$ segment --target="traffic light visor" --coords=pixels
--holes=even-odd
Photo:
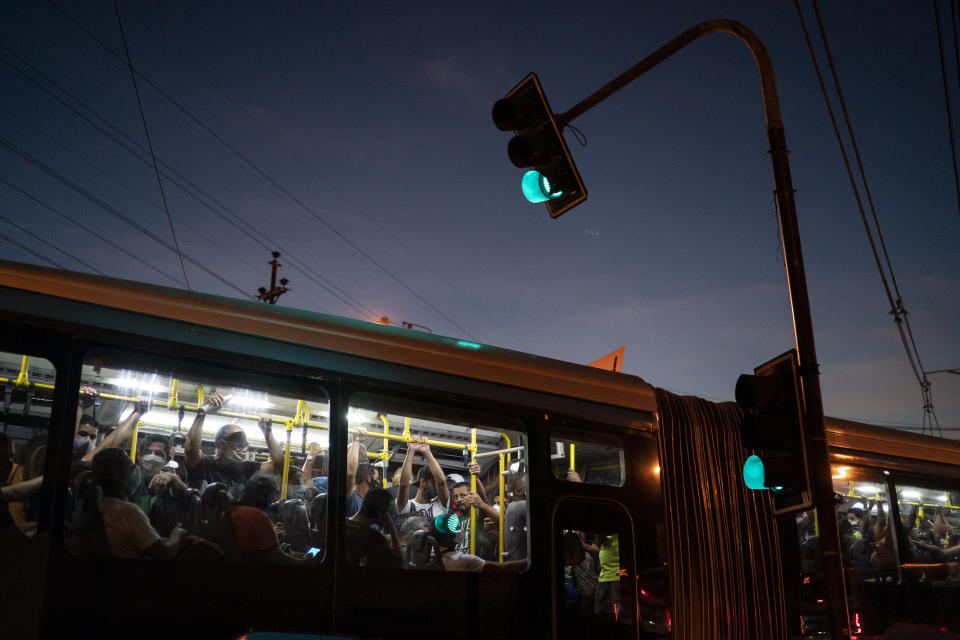
[[[564,193],[561,191],[551,191],[551,185],[548,178],[538,171],[534,170],[530,170],[524,174],[521,185],[524,196],[530,203],[538,203],[561,197]]]

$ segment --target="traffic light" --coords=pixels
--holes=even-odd
[[[515,135],[508,144],[508,156],[514,165],[521,168],[529,168],[521,180],[521,186],[524,196],[532,203],[544,202],[550,214],[554,219],[586,199],[587,193],[535,73],[531,73],[504,97],[494,104],[492,114],[494,122],[501,131],[513,131]]]
[[[796,351],[792,350],[754,369],[756,375],[741,375],[736,383],[735,398],[744,413],[740,426],[741,440],[744,448],[756,450],[755,454],[748,457],[743,466],[743,474],[746,487],[753,489],[769,489],[772,493],[775,514],[808,508],[811,504],[804,438],[803,404],[798,375],[799,364]]]

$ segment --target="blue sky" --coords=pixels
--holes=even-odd
[[[676,392],[730,400],[737,375],[794,346],[756,65],[741,42],[722,34],[696,42],[575,121],[588,145],[566,136],[590,195],[588,201],[556,220],[520,196],[520,174],[505,156],[509,136],[492,126],[490,106],[532,70],[537,72],[555,112],[567,109],[685,29],[710,18],[742,21],[768,45],[776,73],[792,168],[827,414],[887,424],[920,425],[921,400],[870,252],[795,11],[790,3],[445,3],[209,3],[119,2],[135,67],[204,125],[200,126],[144,81],[139,88],[157,156],[180,176],[163,180],[182,251],[250,294],[267,282],[269,247],[280,249],[292,290],[281,303],[341,315],[417,323],[438,332],[584,364],[626,344],[624,371]],[[897,280],[926,370],[960,367],[960,229],[933,9],[905,3],[824,3],[821,11]],[[49,3],[12,0],[0,6],[0,136],[169,243],[170,232],[152,169],[13,69],[49,86],[11,51],[69,92],[66,103],[78,98],[110,124],[89,116],[128,145],[145,143],[128,69]],[[150,269],[1,183],[5,235],[69,268],[170,285],[183,281],[176,255],[4,147],[0,149],[0,176],[153,265]],[[64,10],[116,52],[123,50],[112,2],[63,3]],[[960,429],[960,376],[937,374],[930,377],[940,425]],[[192,288],[230,296],[238,291],[187,263]],[[947,29],[948,80],[954,107],[960,105],[952,37]],[[39,259],[8,242],[0,242],[0,257],[40,263]],[[241,221],[270,239],[257,243],[213,213]],[[304,265],[340,291],[337,298],[295,267]],[[40,244],[29,231],[87,264]],[[816,27],[810,3],[802,3],[810,30]]]

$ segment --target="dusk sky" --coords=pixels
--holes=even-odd
[[[729,401],[738,375],[794,346],[758,73],[748,49],[731,35],[708,35],[574,121],[588,145],[565,133],[590,196],[556,221],[520,195],[521,174],[507,159],[508,134],[494,128],[490,107],[531,71],[536,71],[555,112],[563,112],[687,28],[719,17],[740,21],[759,35],[772,56],[790,156],[827,415],[880,424],[919,427],[922,398],[891,314],[792,2],[595,2],[505,3],[118,2],[167,201],[192,289],[235,297],[268,284],[270,250],[279,250],[290,289],[279,304],[355,318],[415,323],[437,333],[585,364],[625,344],[624,371],[670,391]],[[5,0],[0,5],[0,257],[170,286],[186,286],[176,254],[153,239],[172,245],[112,2]],[[926,371],[960,367],[960,224],[934,9],[932,3],[823,2],[821,12],[895,276]],[[944,435],[960,438],[960,375],[931,374],[933,401]],[[960,130],[960,89],[949,3],[942,1],[948,86],[955,126]],[[811,3],[801,2],[821,68],[835,98]]]

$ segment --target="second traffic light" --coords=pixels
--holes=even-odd
[[[513,131],[515,135],[508,144],[508,156],[514,165],[521,168],[529,168],[521,180],[521,186],[524,196],[532,203],[544,203],[552,217],[557,217],[586,199],[587,193],[535,73],[531,73],[504,97],[494,104],[492,115],[495,125],[503,131]]]
[[[754,369],[756,375],[741,375],[737,382],[735,393],[737,404],[745,411],[740,426],[741,438],[744,448],[758,451],[744,462],[743,472],[745,484],[752,489],[771,489],[775,514],[811,507],[804,435],[803,404],[798,373],[798,359],[794,349]]]

